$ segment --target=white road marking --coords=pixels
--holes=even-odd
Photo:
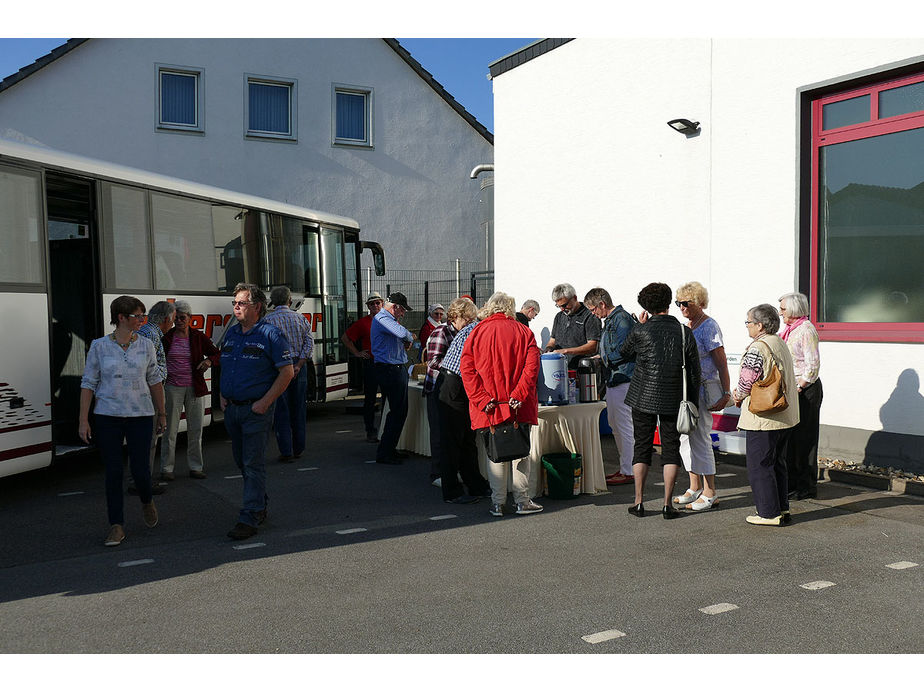
[[[804,584],[800,585],[801,588],[808,590],[818,590],[833,586],[837,583],[826,581],[814,581]]]
[[[457,515],[452,514],[448,514],[446,515],[441,515],[430,517],[429,519],[433,521],[443,520],[448,519],[452,519],[457,517]]]
[[[737,476],[733,473],[724,473],[722,474],[716,474],[715,476],[718,478],[725,478]]]
[[[298,468],[297,471],[312,471],[320,469],[317,467],[306,467],[304,468]]]
[[[223,478],[227,479],[238,479],[242,478],[242,475],[238,474],[240,475],[236,475],[226,476]]]
[[[122,568],[153,563],[155,561],[152,559],[141,559],[137,560],[122,562],[118,563],[118,567]]]
[[[663,486],[665,485],[664,482],[656,482],[652,485],[657,486]]]
[[[899,570],[910,568],[919,566],[917,565],[919,564],[908,561],[903,561],[890,564],[889,563],[886,567],[894,569]]]
[[[235,550],[244,550],[261,547],[265,546],[266,544],[262,542],[253,542],[255,543],[233,545],[235,546],[231,547]]]
[[[375,464],[376,462],[376,460],[368,460],[370,461],[365,461],[365,464]]]
[[[718,603],[710,606],[703,607],[697,610],[709,615],[714,615],[725,612],[738,609],[737,605],[729,603]]]
[[[351,433],[351,430],[339,430],[334,433],[340,434],[345,433]]]
[[[82,491],[75,491],[73,492],[69,492],[59,493],[58,496],[61,497],[80,495],[84,494],[86,492]]]
[[[342,535],[356,533],[364,532],[369,531],[365,528],[360,527],[358,528],[354,528],[336,531],[336,534]]]
[[[582,640],[591,644],[596,644],[625,636],[626,634],[620,631],[613,629],[588,635],[582,636]]]

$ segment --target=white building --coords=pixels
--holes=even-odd
[[[73,39],[40,60],[0,82],[0,137],[45,145],[60,150],[355,218],[367,237],[384,245],[390,268],[450,268],[458,257],[470,267],[484,268],[486,249],[477,187],[467,176],[474,165],[493,162],[493,135],[470,114],[394,39]]]
[[[519,299],[537,298],[545,308],[533,324],[538,331],[550,328],[555,310],[549,292],[560,281],[574,284],[581,299],[589,288],[601,285],[629,310],[638,312],[637,291],[651,281],[663,281],[675,288],[685,281],[701,281],[711,293],[708,311],[722,326],[729,355],[740,355],[748,344],[744,321],[747,309],[798,289],[812,299],[812,320],[820,331],[824,395],[820,454],[924,472],[924,401],[919,388],[924,369],[924,39],[857,40],[640,39],[547,39],[492,64],[495,105],[495,285]],[[667,122],[681,117],[700,124],[689,137],[667,126]]]

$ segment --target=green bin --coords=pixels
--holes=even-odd
[[[542,456],[541,461],[547,477],[547,494],[550,498],[566,500],[571,499],[580,494],[582,471],[582,456],[578,454],[565,452],[566,453],[551,453]]]

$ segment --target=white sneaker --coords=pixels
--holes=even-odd
[[[521,515],[537,513],[542,511],[543,507],[531,500],[530,500],[517,504],[517,508],[516,513]]]

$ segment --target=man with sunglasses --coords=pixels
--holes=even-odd
[[[231,438],[233,457],[243,476],[243,501],[237,524],[228,534],[229,538],[239,540],[248,538],[257,533],[257,526],[266,520],[266,476],[265,453],[266,442],[273,425],[275,401],[285,390],[294,376],[293,358],[289,344],[282,331],[264,320],[267,302],[264,292],[254,284],[240,283],[235,288],[233,310],[237,323],[226,329],[221,348],[221,403],[226,428]]]
[[[574,287],[566,282],[553,287],[552,298],[560,312],[554,318],[550,339],[546,345],[544,351],[565,354],[568,358],[568,369],[576,369],[581,358],[592,356],[597,353],[602,327],[600,319],[594,315],[577,299]]]
[[[381,310],[384,300],[379,292],[373,291],[367,296],[366,306],[369,311],[367,315],[354,322],[341,337],[341,341],[347,349],[353,356],[362,360],[363,389],[364,397],[363,415],[367,442],[378,443],[379,441],[374,424],[375,408],[375,402],[379,387],[375,377],[374,360],[371,350],[370,335],[373,317]]]

